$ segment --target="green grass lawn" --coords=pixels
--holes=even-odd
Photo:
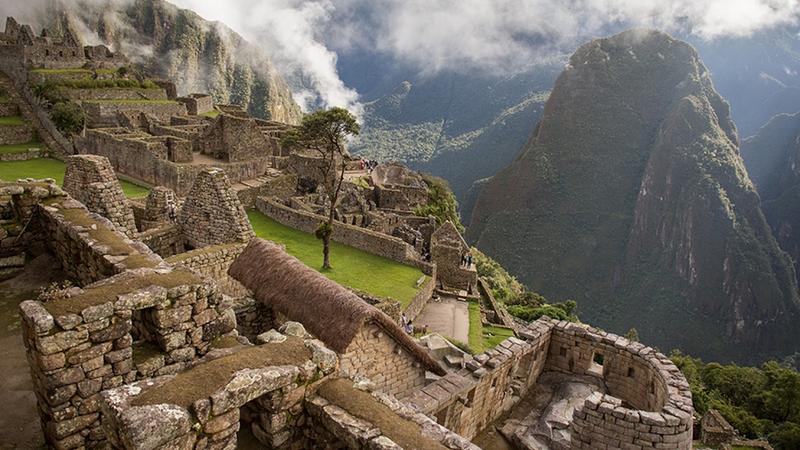
[[[497,346],[501,342],[514,335],[513,331],[505,328],[487,326],[483,328],[483,345],[485,350],[491,349]]]
[[[219,115],[220,113],[220,111],[216,110],[211,110],[211,111],[204,113],[198,115],[200,116],[211,117],[213,118]]]
[[[470,326],[469,333],[469,346],[475,355],[484,352],[483,330],[480,313],[480,304],[477,302],[472,301],[468,302],[469,310],[469,322]]]
[[[31,69],[30,72],[43,73],[83,73],[92,74],[93,72],[87,69],[78,68],[76,69]],[[101,69],[97,71],[102,74],[105,71]],[[115,70],[111,70],[111,72],[115,72]]]
[[[37,141],[31,141],[22,144],[0,145],[0,154],[23,153],[27,153],[27,148],[43,148],[44,146],[41,142]]]
[[[55,179],[58,185],[62,185],[65,171],[65,164],[58,160],[50,158],[40,158],[24,161],[3,162],[0,166],[0,180],[9,182],[30,177],[36,179],[51,178]],[[119,180],[123,190],[127,198],[132,198],[144,196],[149,193],[149,189],[135,185],[123,180]],[[28,144],[20,144],[24,146]]]
[[[409,305],[418,291],[414,286],[416,281],[424,274],[418,269],[332,241],[330,256],[332,269],[322,270],[322,242],[310,234],[282,225],[257,210],[248,211],[248,216],[257,235],[262,238],[285,244],[288,253],[294,256],[310,267],[319,271],[330,279],[344,285],[363,290],[374,295],[391,297],[401,302],[404,309]]]
[[[24,125],[28,123],[19,115],[13,115],[15,116],[1,117],[0,118],[0,125]]]
[[[55,179],[58,185],[62,185],[64,176],[65,164],[58,160],[50,158],[40,158],[24,161],[3,162],[0,166],[0,180],[12,182],[22,178],[22,179],[30,177],[36,179],[51,178]]]

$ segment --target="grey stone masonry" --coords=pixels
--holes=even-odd
[[[182,228],[188,244],[195,248],[239,242],[246,243],[256,236],[238,197],[229,180],[222,169],[208,168],[201,171],[197,177],[183,205],[178,217],[178,222]]]
[[[175,373],[183,369],[189,361],[208,352],[212,341],[234,329],[236,323],[229,305],[224,303],[213,281],[202,279],[184,270],[163,268],[154,270],[142,268],[130,271],[71,292],[70,297],[46,302],[26,301],[20,305],[21,325],[46,440],[51,448],[64,449],[100,445],[107,438],[100,426],[101,391],[132,383],[137,379],[163,373]],[[144,364],[133,359],[133,333],[145,338],[160,352],[162,365],[152,374]]]
[[[617,449],[636,450],[657,448],[688,450],[692,448],[692,399],[689,385],[677,367],[665,356],[639,343],[582,325],[549,319],[545,316],[519,332],[521,339],[509,338],[492,350],[476,356],[458,374],[451,374],[425,387],[403,401],[414,410],[437,418],[437,422],[467,438],[471,438],[519,401],[536,382],[543,371],[554,371],[601,377],[609,388],[610,394],[594,392],[575,410],[570,426],[572,449]],[[603,365],[593,362],[597,354],[603,355]]]
[[[67,158],[63,187],[71,196],[82,203],[90,210],[110,220],[117,230],[131,238],[135,238],[138,234],[136,227],[132,208],[122,189],[107,157],[92,155],[75,155]]]

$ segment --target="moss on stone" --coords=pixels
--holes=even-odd
[[[436,441],[422,436],[420,427],[413,422],[404,420],[395,414],[387,407],[379,403],[368,393],[355,389],[352,382],[344,379],[339,379],[322,384],[317,392],[321,396],[337,406],[342,408],[352,415],[373,424],[380,429],[382,433],[404,449],[409,450],[444,450],[448,448]]]
[[[221,250],[234,247],[238,245],[244,245],[240,242],[235,242],[233,243],[218,246],[214,246],[203,249],[190,251],[169,257],[165,261],[172,264],[176,264],[195,257],[200,255],[214,253]]]
[[[232,337],[227,337],[225,338],[217,339],[210,344],[212,348],[220,349],[231,348],[241,345],[236,338]]]
[[[150,259],[149,260],[150,255],[140,254],[135,254],[137,255],[132,255],[123,260],[123,264],[130,270],[141,268],[154,268],[158,263]]]
[[[134,366],[137,366],[142,363],[165,354],[153,343],[144,341],[134,344],[132,352],[132,361]]]
[[[203,283],[200,278],[188,271],[175,270],[165,274],[152,274],[139,277],[116,284],[95,288],[86,289],[84,294],[74,297],[52,301],[44,303],[45,309],[56,318],[69,313],[80,314],[86,307],[95,306],[110,301],[116,301],[117,296],[127,294],[152,285],[162,286],[168,289],[182,285],[197,285]]]
[[[187,409],[197,400],[207,398],[213,393],[225,387],[236,372],[245,369],[254,369],[275,366],[293,365],[298,366],[311,358],[311,352],[305,347],[303,339],[294,337],[289,337],[286,342],[265,344],[260,346],[246,348],[231,355],[198,365],[176,376],[171,380],[163,385],[144,392],[131,401],[131,406],[138,406],[164,403],[177,405]]]

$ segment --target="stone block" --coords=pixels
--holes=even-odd
[[[114,304],[115,310],[138,310],[153,307],[159,304],[163,304],[167,299],[167,289],[160,286],[153,285],[139,290],[132,293],[118,296],[117,302]]]
[[[52,389],[74,384],[85,379],[85,373],[81,367],[69,367],[55,371],[46,376],[44,384],[47,389]]]
[[[98,358],[110,351],[112,347],[111,343],[106,342],[92,346],[87,349],[68,357],[67,361],[72,365],[79,365],[89,360]]]
[[[128,347],[123,349],[111,351],[105,354],[105,361],[110,364],[117,363],[124,360],[132,358],[132,348]]]
[[[229,411],[221,415],[208,420],[202,430],[207,434],[214,434],[219,433],[235,424],[238,424],[240,416],[239,415],[239,408],[234,408]]]
[[[46,427],[48,434],[58,440],[63,439],[73,434],[77,433],[91,425],[98,417],[98,413],[91,414],[75,417],[75,418],[59,422],[51,421],[47,422]]]
[[[112,302],[106,302],[106,303],[99,305],[92,306],[88,307],[81,311],[81,315],[85,323],[95,322],[95,321],[107,318],[112,316],[114,312],[114,306]]]
[[[35,341],[36,348],[43,355],[47,355],[68,350],[79,345],[88,339],[88,331],[84,330],[75,330],[73,331],[66,331],[47,336],[36,336]]]
[[[71,330],[83,322],[83,320],[81,316],[74,314],[67,314],[55,318],[55,322],[64,330]]]
[[[101,342],[106,342],[122,338],[129,333],[132,325],[130,320],[124,320],[92,333],[90,336],[91,341],[96,343]]]
[[[41,302],[32,300],[27,300],[20,303],[19,307],[22,318],[30,324],[35,333],[40,334],[47,334],[54,326],[54,320],[44,307]]]
[[[312,352],[312,360],[324,374],[330,374],[336,369],[338,360],[336,353],[334,351],[327,348],[319,340],[305,340],[305,346]]]
[[[260,369],[246,369],[236,372],[230,382],[222,389],[213,393],[210,397],[212,405],[212,415],[219,415],[233,408],[237,408],[258,397],[292,383],[299,372],[298,368],[293,366],[280,366]]]
[[[155,325],[160,328],[171,328],[181,323],[191,319],[192,311],[192,307],[188,305],[177,308],[171,308],[153,311],[152,317]]]

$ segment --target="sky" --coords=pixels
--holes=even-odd
[[[345,52],[371,49],[421,71],[458,70],[495,70],[521,64],[536,56],[537,49],[532,43],[541,35],[568,37],[583,34],[602,36],[613,30],[636,26],[654,27],[710,40],[732,36],[747,36],[766,27],[797,22],[800,11],[800,0],[383,0],[379,2],[364,0],[236,0],[222,2],[218,0],[172,0],[178,6],[191,9],[207,19],[221,21],[246,38],[261,44],[274,59],[283,73],[300,72],[313,92],[295,92],[301,100],[318,94],[324,104],[358,109],[358,94],[341,81],[336,68],[338,57]]]
[[[360,112],[359,93],[345,85],[337,70],[337,62],[342,55],[366,49],[419,72],[436,72],[444,70],[471,70],[512,71],[542,54],[542,35],[550,40],[584,35],[603,36],[629,27],[646,26],[707,40],[733,36],[747,36],[766,27],[797,22],[800,14],[800,0],[382,0],[378,2],[366,0],[172,0],[177,6],[193,10],[206,19],[224,23],[250,41],[261,45],[287,79],[303,80],[302,87],[294,83],[294,96],[301,105],[339,106]],[[0,1],[0,13],[14,14],[14,10],[50,0],[33,0],[29,2]],[[128,2],[134,0],[82,0]]]

